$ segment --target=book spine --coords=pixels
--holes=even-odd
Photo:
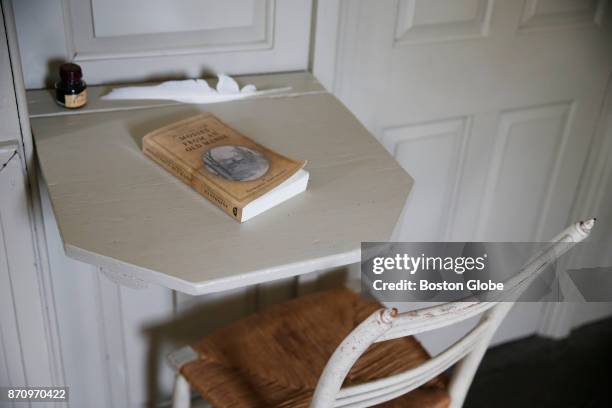
[[[177,177],[186,184],[193,187],[192,183],[193,175],[189,168],[183,164],[172,159],[169,155],[165,153],[163,148],[155,146],[152,142],[145,140],[143,142],[143,152],[158,164]]]
[[[233,218],[242,223],[242,206],[233,200],[227,198],[227,197],[221,190],[201,179],[196,177],[193,183],[193,188],[210,201]]]
[[[242,223],[242,206],[234,200],[230,199],[219,189],[204,180],[194,175],[194,170],[188,166],[176,160],[161,147],[146,138],[143,142],[143,152],[166,170],[177,177],[222,210],[235,219]]]

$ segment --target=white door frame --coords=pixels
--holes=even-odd
[[[18,113],[21,130],[21,140],[16,140],[23,176],[24,197],[28,200],[26,209],[27,215],[26,219],[27,225],[19,224],[22,251],[17,253],[17,257],[31,260],[30,268],[19,269],[21,285],[17,286],[13,285],[13,296],[15,311],[23,310],[26,315],[19,316],[18,324],[28,336],[21,339],[23,352],[38,357],[35,361],[25,357],[23,361],[27,384],[21,385],[38,386],[65,385],[59,339],[49,269],[40,202],[38,195],[33,143],[29,126],[29,119],[15,25],[11,0],[2,0],[1,5],[3,21],[5,28]]]

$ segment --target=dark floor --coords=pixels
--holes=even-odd
[[[612,407],[612,318],[576,329],[567,339],[557,341],[533,337],[509,343],[493,348],[487,352],[471,387],[464,408],[497,407],[556,407]]]

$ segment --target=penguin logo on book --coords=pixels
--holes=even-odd
[[[233,210],[233,215],[236,216],[237,216],[238,209],[236,208],[238,207],[234,207]]]
[[[259,151],[244,146],[238,145],[223,145],[211,148],[202,155],[202,160],[207,170],[213,174],[231,181],[240,181],[240,182],[256,180],[266,174],[270,167],[270,160]]]

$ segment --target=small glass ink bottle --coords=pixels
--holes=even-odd
[[[55,86],[56,90],[56,100],[59,105],[69,109],[76,109],[85,105],[87,101],[87,85],[82,79],[82,71],[79,65],[72,63],[66,63],[61,65],[59,71],[61,80],[57,82]]]

